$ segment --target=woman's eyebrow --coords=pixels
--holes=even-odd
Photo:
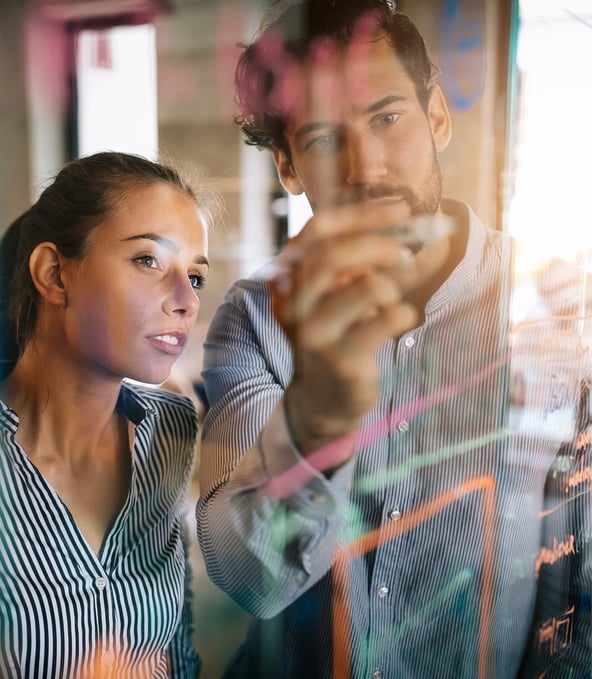
[[[138,240],[151,240],[171,251],[176,253],[180,251],[180,246],[172,240],[156,233],[149,232],[135,235],[122,239],[123,242]],[[197,264],[203,264],[209,266],[209,259],[203,255],[198,255],[192,260]]]
[[[155,233],[149,232],[147,233],[143,233],[127,237],[122,239],[123,242],[138,240],[143,240],[145,239],[154,241],[168,249],[174,251],[178,251],[179,247],[174,241],[166,237],[157,234]]]

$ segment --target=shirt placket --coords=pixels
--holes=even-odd
[[[383,475],[384,487],[378,543],[369,589],[369,628],[367,662],[365,675],[370,679],[382,679],[393,674],[393,660],[390,654],[401,602],[398,582],[402,579],[408,535],[404,532],[398,532],[403,525],[401,522],[409,509],[413,507],[416,493],[413,469],[408,463],[416,451],[417,442],[413,417],[415,407],[422,395],[422,372],[419,368],[420,328],[399,338],[396,346],[394,362],[391,372],[388,445],[387,467]]]
[[[126,528],[129,524],[128,518],[137,501],[138,491],[138,485],[137,474],[134,462],[135,452],[134,426],[130,424],[130,448],[132,452],[132,467],[128,500],[107,537],[101,556],[101,573],[94,582],[99,591],[98,610],[102,626],[100,655],[102,672],[101,679],[120,676],[120,659],[125,645],[123,638],[124,632],[121,608],[117,603],[118,590],[122,589],[118,580],[121,560],[125,557],[126,545],[132,541],[132,536],[127,535]]]
[[[97,662],[100,669],[99,674],[102,678],[109,679],[114,676],[116,653],[114,638],[114,613],[113,590],[108,573],[101,569],[94,579],[91,585],[95,591],[95,602],[99,636],[99,644],[97,650]]]

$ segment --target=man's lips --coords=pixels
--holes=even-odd
[[[383,203],[398,203],[404,201],[404,198],[400,196],[378,196],[376,197],[370,197],[365,199],[364,202]]]
[[[148,341],[155,346],[162,352],[173,355],[179,355],[183,350],[187,341],[187,336],[184,332],[173,331],[147,337]]]
[[[415,197],[411,189],[405,185],[373,184],[357,184],[336,188],[335,197],[345,204],[381,200],[395,202],[405,201],[412,205]]]

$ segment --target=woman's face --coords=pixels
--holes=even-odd
[[[65,292],[64,324],[66,348],[75,363],[79,362],[82,368],[109,379],[131,378],[138,381],[157,384],[166,380],[175,361],[183,350],[200,307],[199,294],[208,270],[206,225],[198,206],[189,196],[171,185],[155,183],[135,192],[124,200],[115,212],[91,232],[89,246],[83,258],[65,260],[62,273]]]

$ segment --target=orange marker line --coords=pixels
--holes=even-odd
[[[478,490],[483,490],[484,536],[483,569],[479,638],[479,679],[487,679],[487,662],[490,632],[489,628],[491,611],[490,595],[493,575],[495,498],[493,477],[477,477],[466,482],[456,489],[447,491],[426,502],[413,511],[401,518],[398,522],[377,528],[355,540],[343,548],[336,554],[332,568],[333,600],[332,612],[333,618],[333,659],[334,677],[341,679],[348,679],[350,675],[350,637],[349,622],[350,618],[349,563],[352,558],[357,558],[421,524],[461,497]]]

